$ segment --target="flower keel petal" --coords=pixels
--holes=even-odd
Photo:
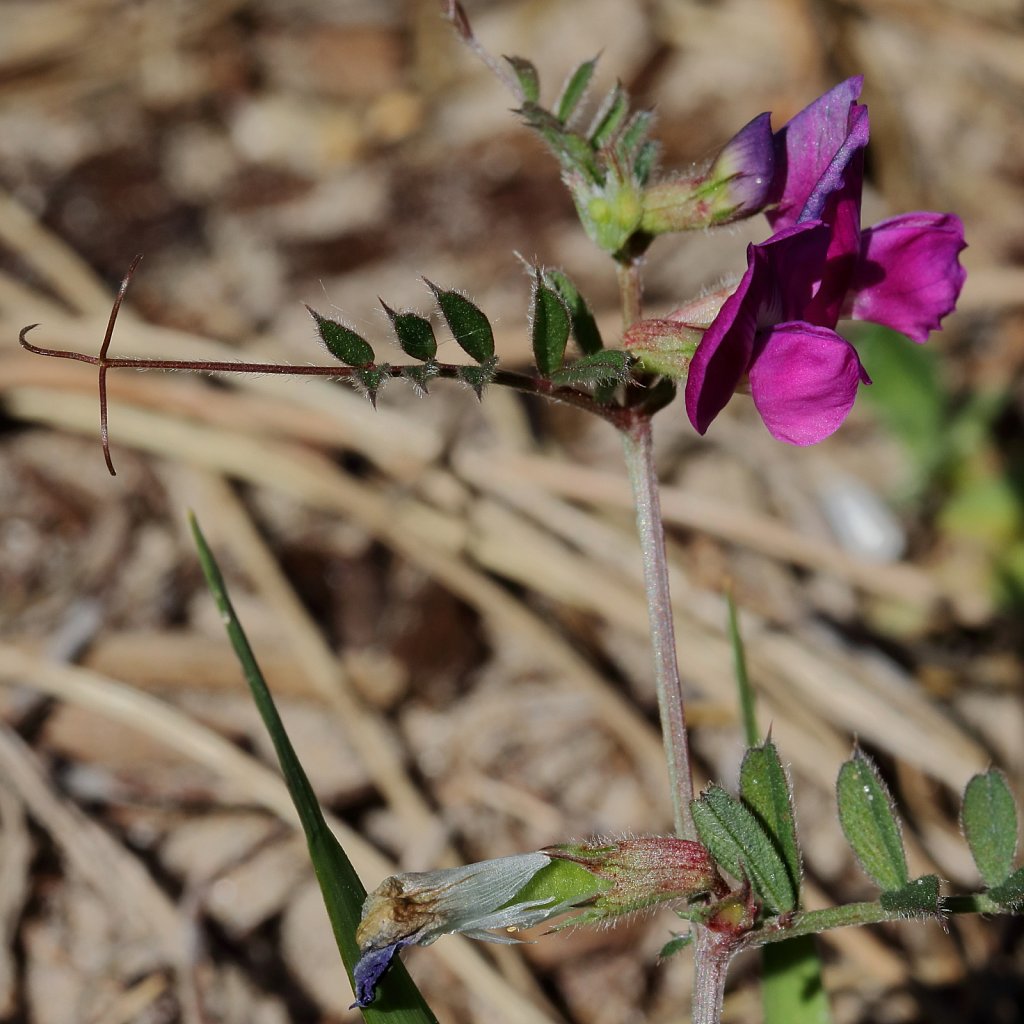
[[[782,323],[763,336],[763,342],[750,370],[750,381],[753,400],[770,433],[779,440],[795,445],[804,446],[817,443],[829,436],[842,424],[853,406],[859,383],[871,383],[854,349],[847,341],[829,329],[802,322]]]

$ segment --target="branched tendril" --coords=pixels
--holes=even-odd
[[[80,361],[97,367],[100,417],[100,434],[104,460],[111,475],[116,475],[109,444],[108,407],[106,379],[108,370],[116,368],[153,369],[214,373],[250,373],[321,377],[357,383],[368,370],[387,378],[409,377],[414,387],[422,387],[423,366],[391,365],[383,363],[360,367],[332,365],[300,365],[230,361],[121,357],[109,358],[108,353],[114,329],[124,297],[142,256],[136,255],[123,278],[112,306],[98,355],[33,345],[26,336],[40,324],[28,325],[19,332],[19,342],[24,349],[38,355]],[[634,411],[615,404],[603,402],[579,387],[576,380],[560,380],[488,367],[488,382],[575,406],[596,415],[621,428],[631,422]],[[468,373],[478,367],[430,361],[429,376],[466,382]]]

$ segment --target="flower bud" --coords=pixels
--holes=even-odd
[[[709,930],[718,934],[738,938],[753,928],[757,917],[758,905],[750,885],[746,884],[740,889],[731,893],[714,905],[713,911],[704,923]]]
[[[750,122],[727,143],[704,172],[694,176],[676,178],[656,183],[645,190],[643,197],[643,214],[640,225],[641,230],[651,235],[723,225],[756,214],[766,203],[774,171],[774,152],[769,114],[762,114]]]
[[[705,893],[723,891],[724,887],[708,851],[699,843],[672,837],[636,837],[604,842],[598,840],[546,848],[543,852],[553,858],[571,861],[610,885],[590,902],[590,909],[569,921],[573,924],[624,914],[663,902],[680,901]]]
[[[673,379],[685,379],[690,362],[703,335],[703,331],[671,319],[648,319],[635,322],[625,333],[623,339],[624,348],[635,357],[643,370],[647,372],[660,374]]]

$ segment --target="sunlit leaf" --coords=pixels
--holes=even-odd
[[[837,797],[840,823],[848,841],[865,873],[885,892],[902,890],[909,880],[898,819],[892,799],[875,766],[860,749],[841,767],[837,783]]]
[[[695,824],[701,840],[722,867],[737,878],[748,877],[755,890],[770,910],[777,912],[793,910],[796,905],[796,894],[786,866],[768,834],[754,815],[746,806],[719,787],[712,785],[691,806]]]
[[[990,888],[1005,882],[1011,874],[1018,841],[1018,820],[1014,800],[1004,775],[997,769],[993,768],[986,772],[975,775],[966,786],[961,812],[961,824],[973,857],[986,886]]]

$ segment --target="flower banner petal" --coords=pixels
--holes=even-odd
[[[856,76],[841,83],[806,107],[775,134],[775,178],[771,198],[777,206],[766,214],[770,224],[776,230],[795,224],[815,188],[849,135],[851,107],[859,97],[863,82],[862,76]]]
[[[804,446],[817,443],[829,436],[842,424],[853,406],[859,383],[870,382],[852,345],[831,330],[802,322],[790,322],[779,325],[765,335],[750,371],[750,381],[753,400],[770,433],[778,439],[794,445]]]
[[[843,313],[850,318],[882,324],[901,332],[916,342],[923,343],[931,331],[939,329],[942,319],[954,309],[967,274],[957,256],[966,247],[963,224],[956,215],[917,211],[889,219],[863,231],[860,260]]]

